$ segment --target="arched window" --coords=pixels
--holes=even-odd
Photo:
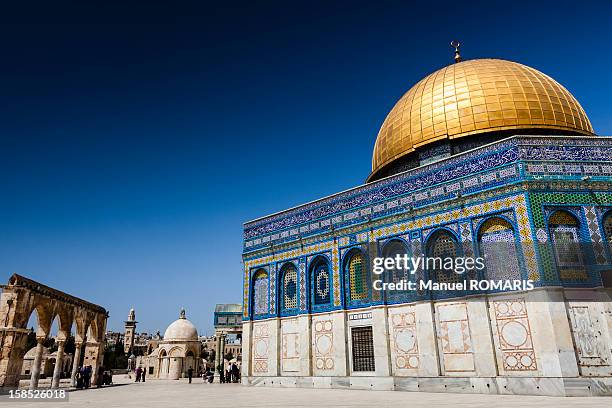
[[[253,311],[254,315],[260,315],[267,314],[269,309],[268,292],[269,283],[267,271],[261,270],[254,275],[253,282]]]
[[[293,264],[288,264],[281,269],[282,277],[282,296],[281,311],[289,310],[297,308],[297,270]]]
[[[518,258],[518,255],[514,230],[511,224],[503,218],[497,217],[493,217],[488,219],[480,225],[478,240],[481,257],[484,257],[487,276],[488,279],[520,279],[521,275]]]
[[[350,299],[351,301],[368,299],[368,290],[366,270],[365,259],[361,252],[355,252],[349,259],[347,263],[347,270],[349,279]]]
[[[550,216],[548,224],[552,242],[556,263],[559,270],[559,277],[562,279],[582,279],[586,278],[584,267],[584,262],[581,250],[579,236],[579,223],[575,216],[567,211],[559,210],[554,213]]]
[[[457,258],[460,254],[458,242],[454,236],[449,232],[445,230],[438,230],[431,235],[428,241],[426,253],[427,252],[426,267],[432,280],[439,282],[457,282],[461,281],[461,277],[452,270],[445,270],[443,267],[445,258]]]
[[[605,238],[608,245],[609,252],[612,256],[612,212],[609,212],[605,217],[603,221],[603,227],[605,235]]]
[[[331,275],[328,263],[325,259],[320,258],[314,262],[311,271],[311,275],[312,279],[311,283],[312,291],[312,296],[311,298],[315,307],[331,303]]]
[[[400,240],[395,239],[388,242],[384,247],[382,253],[384,258],[391,258],[395,259],[397,255],[403,256],[408,254],[406,247]],[[385,270],[388,272],[385,278],[387,282],[400,283],[402,279],[409,279],[409,272],[403,268],[396,268],[389,270]]]

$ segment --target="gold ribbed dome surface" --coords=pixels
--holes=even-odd
[[[553,129],[588,135],[593,135],[593,129],[585,112],[576,99],[560,84],[548,76],[530,67],[514,62],[495,59],[476,59],[450,65],[425,77],[404,94],[389,113],[382,125],[375,144],[372,162],[372,175],[388,164],[424,145],[442,139],[449,139],[501,130],[522,129]]]

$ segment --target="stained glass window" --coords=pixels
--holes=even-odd
[[[329,269],[327,264],[322,262],[314,268],[313,279],[313,287],[314,291],[313,296],[315,305],[319,305],[326,304],[330,303],[330,276]]]
[[[268,275],[264,270],[257,272],[253,280],[253,309],[255,315],[267,314],[269,309],[268,304],[268,285],[269,287]]]
[[[479,244],[481,255],[484,259],[486,268],[487,278],[496,280],[507,279],[520,279],[521,275],[518,259],[514,230],[511,224],[502,218],[495,217],[487,220],[481,225],[479,236]]]
[[[293,309],[297,308],[297,270],[293,265],[289,265],[284,269],[283,276],[283,309]]]
[[[348,265],[350,289],[350,300],[361,300],[366,299],[368,294],[367,279],[365,268],[365,264],[363,256],[361,253],[355,253],[350,259]]]
[[[459,248],[456,240],[449,232],[442,230],[433,233],[429,240],[427,254],[427,258],[439,258],[443,260],[446,258],[456,258],[459,254]],[[441,263],[432,261],[427,259],[428,264],[427,268],[434,280],[438,282],[457,282],[461,281],[460,275],[451,270],[445,270],[439,267]]]

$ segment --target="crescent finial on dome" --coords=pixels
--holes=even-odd
[[[184,308],[181,308],[180,314],[179,317],[181,319],[186,319],[186,313]]]
[[[462,57],[461,57],[459,49],[461,44],[458,40],[454,40],[449,44],[455,49],[455,53],[454,57],[455,63],[458,63],[462,61]]]

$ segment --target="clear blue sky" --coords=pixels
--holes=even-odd
[[[5,282],[13,271],[99,304],[110,310],[109,329],[121,329],[130,307],[135,306],[140,330],[162,330],[177,317],[181,306],[203,334],[211,331],[214,303],[241,302],[242,222],[357,185],[369,174],[372,147],[379,127],[392,104],[421,77],[452,62],[451,38],[461,39],[464,58],[497,57],[523,62],[556,78],[579,99],[599,134],[612,134],[610,99],[612,92],[612,8],[609,2],[487,2],[477,6],[470,2],[373,3],[343,2],[299,3],[271,2],[222,8],[197,2],[81,2],[27,3],[27,10],[4,9],[0,16],[0,279]]]

